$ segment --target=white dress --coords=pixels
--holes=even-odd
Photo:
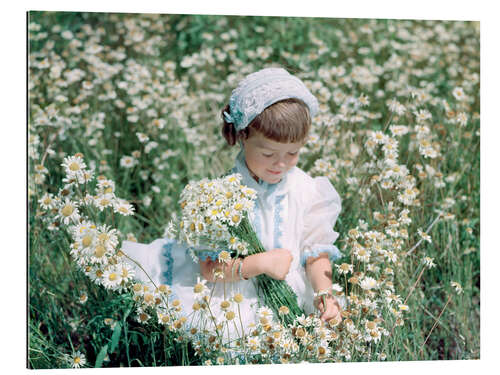
[[[246,165],[243,148],[231,172],[242,174],[242,183],[256,190],[257,196],[254,212],[250,216],[250,221],[266,250],[277,248],[285,248],[291,251],[293,258],[286,281],[297,295],[298,303],[307,314],[314,312],[313,299],[313,290],[305,272],[305,263],[307,258],[317,256],[321,253],[328,253],[332,262],[342,255],[333,243],[338,236],[333,227],[341,209],[341,201],[339,195],[326,177],[311,177],[297,167],[292,168],[278,184],[255,181],[251,176]],[[187,253],[187,245],[177,243],[169,238],[162,238],[147,244],[125,241],[122,247],[127,255],[139,262],[156,284],[166,284],[171,286],[174,297],[180,300],[184,314],[188,317],[193,313],[192,307],[195,300],[193,288],[200,276],[199,264],[195,263]],[[220,302],[237,293],[241,293],[245,298],[239,305],[243,325],[246,331],[249,324],[257,321],[256,312],[260,305],[252,279],[229,283],[217,282],[210,305],[215,316],[221,316],[225,313],[220,308]],[[150,282],[144,273],[134,264],[137,278],[144,282]],[[209,256],[215,260],[218,252],[205,252],[202,257],[203,261]],[[210,289],[215,286],[211,283],[206,283]],[[231,335],[238,334],[231,329]]]

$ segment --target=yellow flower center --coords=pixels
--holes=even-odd
[[[221,302],[221,305],[220,305],[222,309],[227,309],[230,305],[231,304],[227,301],[225,301]]]
[[[176,307],[180,305],[180,301],[178,300],[174,300],[172,303],[173,306]]]
[[[79,357],[75,357],[74,359],[74,363],[77,364],[79,364],[81,362],[81,358]]]
[[[227,320],[231,320],[235,318],[235,313],[232,311],[230,311],[225,314]]]
[[[101,199],[100,204],[100,205],[104,207],[108,205],[109,205],[110,201],[108,199],[105,198]]]
[[[239,293],[234,296],[234,301],[237,303],[241,303],[243,300],[243,295]]]
[[[99,258],[103,256],[104,255],[106,250],[104,246],[100,245],[97,245],[95,249],[95,256]]]
[[[112,187],[107,187],[104,191],[104,193],[112,193],[113,191]]]
[[[238,203],[233,207],[237,210],[241,210],[243,208],[243,204],[239,203]]]
[[[286,306],[282,306],[279,308],[279,312],[282,314],[287,315],[289,312],[289,308]]]
[[[227,193],[226,191],[226,196],[228,199],[232,198],[233,194],[232,192],[228,191]]]
[[[141,291],[142,287],[140,284],[134,284],[133,289],[134,292],[138,292]]]
[[[69,169],[72,171],[78,171],[80,168],[79,164],[75,162],[74,162],[69,165]]]
[[[240,217],[239,215],[235,215],[232,217],[232,221],[235,223],[238,223],[240,221]]]
[[[144,295],[144,301],[147,303],[153,303],[154,299],[154,296],[151,294],[148,293]]]
[[[90,245],[92,241],[92,237],[89,235],[87,235],[83,237],[82,241],[82,245],[85,247],[91,246]]]
[[[117,279],[118,275],[115,273],[111,273],[110,275],[109,273],[108,279],[111,281],[115,281]]]
[[[45,198],[43,201],[44,205],[49,205],[51,203],[52,199],[49,197]]]
[[[74,207],[70,204],[66,204],[61,211],[64,216],[67,217],[71,215],[74,211]]]
[[[200,293],[202,292],[204,288],[203,284],[199,283],[195,285],[194,290],[195,293]]]
[[[299,327],[296,331],[296,336],[299,337],[303,337],[305,336],[305,332],[304,329],[300,328]]]

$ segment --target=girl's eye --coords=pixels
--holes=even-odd
[[[298,154],[298,152],[294,152],[292,153],[292,152],[288,154],[294,156]]]
[[[274,155],[272,154],[261,154],[265,157],[271,157]]]

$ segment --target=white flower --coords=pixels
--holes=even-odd
[[[435,267],[435,263],[432,261],[435,259],[425,256],[422,260],[425,266],[429,268],[429,269]]]
[[[138,164],[138,163],[137,159],[136,159],[131,156],[123,156],[120,160],[120,166],[124,167],[125,168],[131,168]]]
[[[369,290],[377,287],[378,285],[377,281],[373,278],[368,276],[364,278],[360,283],[361,288],[365,290]]]
[[[424,232],[420,229],[418,229],[418,233],[421,238],[429,243],[433,243],[432,242],[431,236],[430,236],[425,232]]]
[[[133,215],[134,211],[134,207],[129,203],[125,200],[119,198],[115,198],[113,206],[114,206],[114,212],[118,213],[124,216],[126,216]]]
[[[56,202],[54,199],[53,195],[49,193],[45,193],[38,201],[38,202],[43,209],[48,210],[49,210],[53,208],[56,206]]]
[[[146,134],[138,132],[137,131],[136,135],[141,143],[144,143],[148,141],[149,139],[149,138]]]
[[[78,211],[78,206],[76,202],[72,202],[69,198],[65,198],[65,201],[61,203],[56,218],[60,219],[67,226],[70,222],[77,223],[80,218],[80,215]]]
[[[456,120],[462,127],[466,126],[468,119],[467,113],[461,112],[457,114]]]
[[[421,110],[415,111],[413,112],[415,116],[418,123],[419,123],[432,118],[432,116],[430,112],[428,110],[424,109],[419,109]]]
[[[452,281],[451,280],[450,284],[455,290],[458,293],[456,294],[461,294],[463,291],[462,287],[458,282]]]
[[[86,359],[84,354],[79,351],[78,351],[74,353],[71,358],[71,364],[72,368],[78,368],[82,367],[86,365]]]
[[[73,179],[78,181],[83,178],[86,167],[82,157],[78,155],[66,157],[61,165],[65,168],[66,177],[69,181]]]
[[[104,271],[102,278],[102,282],[103,286],[110,289],[114,289],[117,288],[122,281],[121,272],[121,270],[119,270],[114,267],[111,267]]]
[[[464,91],[462,87],[456,87],[452,92],[452,93],[456,100],[462,101],[466,99],[466,96]]]

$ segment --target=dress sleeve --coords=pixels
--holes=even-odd
[[[301,264],[305,266],[307,259],[311,257],[316,257],[323,253],[327,253],[333,262],[342,255],[336,246],[333,245],[339,234],[333,230],[333,228],[341,209],[341,199],[337,192],[330,182],[326,177],[317,177],[313,179],[313,187],[310,196],[306,197],[306,207],[304,218],[304,228],[302,236],[300,249],[301,251]]]

